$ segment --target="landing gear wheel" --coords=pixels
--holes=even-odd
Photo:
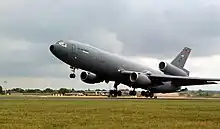
[[[118,96],[122,96],[122,92],[119,90],[117,93]]]
[[[145,96],[147,99],[150,95],[150,92],[148,91],[145,92]]]
[[[112,96],[117,97],[118,93],[117,90],[114,90],[114,95]]]
[[[145,90],[144,92],[143,90],[141,93],[141,96],[145,96],[146,94]]]
[[[136,94],[136,91],[132,90],[134,91],[129,91],[129,95],[132,96],[136,96],[137,92]]]
[[[135,91],[133,91],[133,96],[136,96],[137,92]]]
[[[114,90],[110,90],[109,93],[109,97],[113,96],[114,94]]]
[[[117,86],[121,83],[115,82],[114,86],[114,90],[110,90],[109,93],[109,97],[115,97],[123,95],[122,94],[122,92],[117,90]]]
[[[150,93],[150,98],[153,98],[154,97],[154,93]]]
[[[71,78],[75,78],[77,76],[73,73],[68,76]]]

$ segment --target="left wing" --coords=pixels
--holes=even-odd
[[[155,80],[163,82],[166,81],[171,81],[174,85],[178,86],[182,86],[197,85],[213,84],[217,84],[217,83],[213,81],[220,81],[220,78],[200,78],[196,77],[180,76],[164,75],[166,74],[162,75],[148,75],[148,76],[151,80]]]

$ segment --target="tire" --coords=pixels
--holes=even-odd
[[[117,93],[118,96],[122,96],[122,92],[119,90]]]
[[[146,94],[145,90],[144,92],[143,90],[141,93],[141,96],[145,96]]]

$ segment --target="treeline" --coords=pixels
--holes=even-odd
[[[216,93],[209,91],[204,91],[200,89],[201,90],[196,91],[192,91],[191,94],[193,94],[194,96],[198,96],[205,97],[212,96]]]
[[[180,95],[184,95],[187,94],[187,96],[202,97],[212,97],[216,95],[220,95],[220,91],[213,91],[203,90],[199,89],[198,91],[189,91],[180,93]]]
[[[73,92],[78,93],[76,92],[81,93],[83,93],[87,91],[93,91],[89,89],[87,90],[78,90],[65,88],[61,88],[57,90],[51,89],[52,88],[47,88],[43,90],[39,89],[26,89],[18,88],[8,89],[5,93],[5,89],[4,91],[1,85],[0,88],[0,94],[11,93],[15,93],[13,92],[18,93],[45,93],[58,94],[73,93]],[[98,89],[94,90],[97,91],[107,91],[104,89],[102,90]]]

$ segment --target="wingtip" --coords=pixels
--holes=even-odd
[[[207,84],[219,84],[216,82],[207,82]]]

